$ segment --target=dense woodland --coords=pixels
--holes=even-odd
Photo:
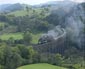
[[[55,26],[60,25],[61,25],[61,27],[65,28],[67,24],[66,23],[66,18],[70,16],[71,12],[64,11],[65,8],[60,8],[57,10],[52,9],[52,5],[45,5],[37,7],[38,6],[31,6],[19,4],[17,4],[19,7],[18,6],[16,10],[16,5],[11,5],[15,7],[15,9],[9,8],[12,10],[6,9],[8,11],[1,12],[0,15],[0,69],[15,69],[20,66],[29,64],[40,63],[47,63],[58,66],[65,67],[71,69],[84,69],[85,67],[85,51],[85,46],[84,42],[79,46],[76,42],[72,42],[70,38],[70,37],[67,36],[65,41],[66,43],[64,44],[68,47],[67,48],[64,52],[64,54],[58,53],[49,53],[49,55],[46,51],[46,53],[40,53],[36,50],[33,47],[33,46],[38,44],[38,41],[40,37],[42,34],[47,32],[55,27]],[[80,18],[83,24],[85,25],[85,15],[83,20],[81,16]],[[83,4],[77,4],[80,5],[83,7],[85,13],[85,3],[81,3]],[[85,33],[85,28],[81,30],[83,31],[83,36]],[[53,8],[55,6],[54,4]],[[74,9],[72,8],[71,8],[72,10]],[[82,39],[83,41],[85,40],[83,39]],[[48,48],[47,46],[46,48]]]

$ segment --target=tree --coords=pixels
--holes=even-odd
[[[33,48],[32,46],[27,47],[25,46],[20,45],[18,46],[20,53],[21,56],[24,60],[23,64],[33,63],[34,61],[34,60],[38,60],[34,58],[36,57],[35,56],[37,55],[37,53]]]
[[[32,38],[31,33],[27,31],[27,32],[24,33],[23,38],[25,44],[29,44],[31,42]]]
[[[10,37],[7,42],[9,44],[7,45],[11,45],[10,46],[14,44],[14,38],[12,37]]]
[[[57,54],[55,55],[56,65],[57,65],[61,66],[64,62],[63,58],[64,59],[61,55],[62,54]]]
[[[15,69],[22,64],[22,59],[21,56],[18,53],[16,53],[11,49],[11,47],[8,46],[1,47],[1,49],[0,49],[1,51],[0,51],[0,64],[3,65],[4,69]],[[2,50],[1,49],[2,49]],[[17,62],[16,62],[17,61]]]
[[[4,50],[5,46],[1,45],[3,46],[0,46],[0,62],[1,68],[3,64],[4,66]]]
[[[43,9],[47,12],[49,11],[49,8],[47,7]]]
[[[6,21],[4,22],[8,21],[8,19],[6,15],[4,14],[0,14],[0,21],[3,21],[1,22]]]
[[[0,69],[4,69],[4,66],[2,65],[0,65]]]
[[[19,45],[17,46],[20,52],[21,57],[24,59],[28,59],[29,52],[26,46],[22,45]]]
[[[35,11],[37,10],[33,9],[32,8],[33,14],[37,12]]]
[[[40,15],[45,16],[45,11],[43,9],[40,14]]]
[[[29,12],[32,8],[27,6],[26,7],[27,12]]]
[[[28,58],[29,56],[29,63],[33,63],[34,56],[38,53],[32,48],[34,47],[30,46],[28,49],[29,53]]]

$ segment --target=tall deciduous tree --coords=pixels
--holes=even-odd
[[[24,42],[25,44],[29,44],[31,42],[32,38],[31,33],[29,32],[25,32],[23,36]]]

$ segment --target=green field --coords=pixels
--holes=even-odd
[[[12,15],[19,16],[31,15],[33,14],[33,11],[30,10],[28,13],[26,10],[18,10],[20,11],[15,11],[8,14],[8,15]]]
[[[24,34],[20,33],[8,33],[10,34],[6,34],[0,35],[0,39],[5,40],[7,40],[11,37],[15,39],[22,39],[23,38],[22,35]]]
[[[34,64],[23,66],[22,66],[16,69],[67,69],[67,68],[56,66],[49,64],[45,63],[41,63],[39,64]]]
[[[20,10],[22,11],[17,11],[9,13],[8,15],[12,15],[19,16],[24,16],[28,14],[28,12],[24,10]]]
[[[35,43],[34,44],[38,43],[38,41],[40,37],[42,34],[43,33],[38,33],[40,34],[32,34],[32,39],[31,43]]]
[[[23,39],[23,33],[8,33],[10,34],[6,34],[0,35],[0,39],[5,40],[7,40],[11,37],[16,40],[17,39]],[[40,38],[41,34],[42,33],[38,34],[32,34],[32,39],[31,43],[35,43],[33,44],[38,43],[38,39]]]
[[[5,22],[0,22],[0,26],[4,26],[5,24]]]
[[[34,14],[36,14],[40,16],[39,14],[42,12],[42,9],[38,8],[40,9],[34,9],[35,11],[34,13],[33,10],[28,10],[30,11],[25,10],[21,10],[12,12],[7,14],[8,15],[15,15],[16,17],[21,16],[31,15],[32,16]],[[50,14],[48,13],[45,14],[46,16]]]

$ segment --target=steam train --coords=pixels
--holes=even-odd
[[[58,33],[57,36],[56,35],[54,36],[52,33],[51,35],[48,35],[49,33],[48,34],[44,34],[43,36],[40,37],[40,39],[38,40],[38,44],[36,46],[34,46],[34,49],[37,50],[39,53],[46,53],[47,52],[47,53],[60,53],[60,54],[63,54],[64,53],[64,51],[67,48],[65,47],[66,31],[63,28],[57,28],[62,31],[62,33],[59,32],[57,32]],[[52,32],[52,31],[51,31]],[[55,31],[54,31],[55,32]],[[56,37],[55,36],[56,36]]]
[[[51,42],[55,41],[53,40],[55,39],[51,36],[44,36],[42,37],[38,40],[38,44],[43,44]]]
[[[59,39],[60,38],[65,36],[66,32],[64,29],[59,26],[56,26],[56,28],[52,30],[48,31],[48,33],[42,35],[39,40],[38,43],[38,44],[42,44],[46,43],[53,42]]]

